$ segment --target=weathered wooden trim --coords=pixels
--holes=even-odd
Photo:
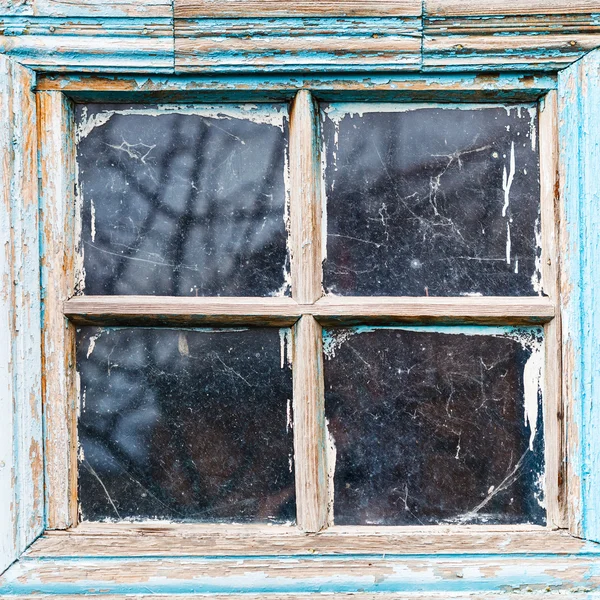
[[[145,0],[141,3],[137,0],[78,0],[74,2],[70,0],[3,0],[0,4],[0,9],[4,15],[71,17],[128,17],[133,18],[140,17],[155,18],[172,16],[172,0]]]
[[[495,325],[515,325],[547,323],[555,316],[555,305],[549,299],[542,297],[467,297],[447,298],[425,297],[347,297],[325,296],[308,309],[323,326],[366,324],[409,323],[425,322],[453,324],[472,323]]]
[[[43,396],[45,431],[46,499],[46,525],[50,528],[64,528],[75,524],[77,518],[76,495],[76,385],[74,367],[74,326],[63,317],[62,302],[73,294],[76,286],[76,264],[77,222],[74,192],[75,178],[74,149],[70,101],[58,92],[42,92],[37,94],[38,104],[38,125],[40,145],[41,208],[41,245],[43,320],[43,333],[42,340],[44,379]]]
[[[126,556],[281,556],[383,554],[400,555],[525,554],[546,554],[569,555],[585,552],[599,552],[598,547],[561,531],[552,531],[543,527],[511,526],[349,527],[333,527],[316,534],[304,534],[296,528],[284,527],[176,524],[158,522],[144,524],[122,523],[84,523],[73,529],[65,531],[49,531],[32,546],[27,554],[28,558]]]
[[[594,51],[559,75],[560,180],[561,184],[561,237],[560,241],[563,350],[562,358],[563,390],[566,405],[569,507],[569,526],[572,532],[591,540],[600,541],[600,389],[599,356],[597,339],[600,326],[600,287],[597,282],[600,269],[600,153],[600,51]]]
[[[458,0],[425,0],[423,28],[423,69],[480,70],[486,67],[491,70],[544,70],[557,71],[567,66],[600,45],[600,5],[594,0],[573,1],[555,0],[530,1],[520,0],[508,4],[497,1],[476,0],[472,2],[462,2]]]
[[[427,556],[381,556],[233,557],[229,558],[189,557],[75,558],[38,559],[24,558],[12,567],[0,581],[0,593],[14,595],[49,592],[53,594],[227,594],[243,592],[269,597],[273,594],[288,594],[355,593],[371,599],[379,593],[401,594],[405,597],[421,598],[429,593],[445,599],[450,594],[468,597],[493,593],[530,592],[556,597],[587,592],[585,598],[597,598],[600,585],[600,557],[596,554],[583,553],[578,555],[561,556],[556,554]]]
[[[303,316],[294,327],[293,334],[294,343],[293,366],[293,411],[295,484],[297,511],[297,523],[301,530],[309,532],[318,532],[327,526],[329,519],[329,486],[327,444],[327,432],[325,418],[324,393],[322,335],[321,326],[310,316]]]
[[[422,10],[422,0],[300,0],[291,2],[284,0],[227,0],[218,2],[214,0],[175,0],[174,9],[175,18],[200,18],[263,17],[267,18],[278,17],[346,17],[385,16],[405,16],[420,17]]]
[[[552,526],[566,528],[568,524],[566,510],[566,471],[564,410],[562,400],[561,335],[559,270],[558,253],[558,199],[559,189],[558,166],[558,111],[556,91],[551,91],[542,101],[539,112],[540,191],[541,199],[541,225],[540,254],[543,290],[554,304],[557,317],[545,325],[545,339],[544,430],[545,452],[545,499],[548,523]]]
[[[292,295],[298,303],[312,303],[322,296],[322,273],[321,230],[322,210],[320,160],[317,109],[309,91],[303,89],[297,93],[290,114],[290,215],[291,256],[292,274]]]
[[[37,71],[113,72],[137,72],[173,73],[174,67],[173,18],[62,18],[53,17],[0,17],[0,52],[13,57],[21,63]]]
[[[417,71],[421,62],[421,18],[404,18],[387,16],[383,18],[329,18],[307,19],[297,18],[191,19],[175,19],[175,68],[178,73],[197,72],[254,72],[265,68],[270,72],[283,71],[337,72],[360,69],[374,71]]]
[[[423,69],[427,71],[442,69],[446,71],[559,71],[580,58],[587,52],[600,46],[600,27],[592,33],[578,34],[551,33],[532,35],[527,33],[512,35],[494,27],[484,35],[479,30],[474,36],[467,31],[460,34],[448,35],[442,23],[437,26],[445,31],[437,35],[426,25],[424,30],[423,51]]]
[[[62,91],[75,99],[93,101],[114,100],[144,101],[162,99],[189,101],[232,101],[260,101],[291,100],[299,90],[308,89],[320,100],[333,101],[377,100],[394,101],[492,101],[535,101],[557,86],[555,76],[546,74],[537,75],[495,74],[448,75],[438,74],[426,75],[406,74],[402,76],[344,74],[313,76],[300,74],[292,76],[278,75],[237,75],[164,77],[72,75],[39,75],[36,90]]]
[[[72,323],[79,324],[112,325],[139,324],[176,325],[242,325],[289,326],[294,324],[302,313],[298,304],[292,299],[280,297],[253,298],[205,297],[116,296],[76,296],[63,303],[64,314]]]
[[[44,509],[43,484],[43,438],[42,433],[39,256],[36,106],[33,91],[35,74],[4,56],[0,56],[0,193],[3,202],[0,211],[0,275],[2,283],[0,297],[0,497],[0,573],[42,532]]]
[[[600,7],[597,0],[547,0],[513,0],[508,4],[499,0],[470,0],[466,3],[462,0],[425,0],[425,13],[429,16],[470,16],[475,17],[479,16],[532,15],[559,15],[564,16],[580,14],[589,14],[600,13]]]

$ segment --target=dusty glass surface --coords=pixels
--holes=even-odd
[[[325,398],[329,432],[335,445],[334,514],[335,524],[427,525],[432,524],[544,524],[543,491],[543,435],[540,385],[543,361],[542,328],[424,327],[329,329],[324,332],[325,366]]]
[[[322,106],[327,214],[327,254],[324,269],[325,290],[338,295],[458,296],[463,295],[535,295],[541,293],[539,265],[540,197],[536,107],[532,105],[427,107],[396,104],[334,104]]]
[[[289,294],[285,217],[288,122],[286,105],[240,105],[176,107],[104,105],[78,105],[76,112],[78,183],[82,209],[82,247],[86,295],[133,294],[191,296],[262,296]]]
[[[77,333],[77,366],[81,384],[80,416],[78,426],[80,448],[79,475],[79,501],[83,520],[163,518],[178,521],[219,522],[285,522],[295,520],[295,504],[291,418],[292,378],[287,356],[289,330],[258,328],[250,330],[186,330],[135,328],[128,329],[83,327]]]

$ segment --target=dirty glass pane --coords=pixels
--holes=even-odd
[[[178,521],[215,522],[286,522],[295,520],[295,504],[291,418],[292,379],[287,346],[288,330],[261,328],[250,330],[181,330],[138,328],[127,329],[84,327],[77,333],[77,357],[81,394],[79,429],[79,502],[84,521],[160,518]]]
[[[326,414],[335,454],[334,495],[335,524],[427,525],[432,524],[544,524],[543,491],[543,440],[540,384],[543,360],[542,329],[455,327],[331,329],[324,333]]]
[[[457,296],[466,295],[535,295],[541,293],[540,282],[539,214],[540,208],[537,115],[535,105],[477,106],[425,106],[394,104],[330,104],[322,109],[327,211],[327,253],[324,268],[325,289],[331,294],[344,295]]]
[[[171,107],[87,104],[76,107],[78,188],[81,199],[83,265],[85,272],[85,293],[90,295],[133,294],[187,296],[263,296],[289,294],[285,217],[288,121],[286,105],[241,105]]]

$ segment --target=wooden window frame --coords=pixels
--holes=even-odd
[[[45,592],[84,595],[89,589],[108,594],[279,593],[394,593],[494,594],[506,589],[546,589],[584,594],[600,582],[600,515],[600,432],[595,428],[600,406],[593,402],[598,358],[590,332],[598,319],[594,306],[600,287],[593,281],[600,259],[594,228],[600,223],[600,210],[591,199],[597,198],[600,135],[592,126],[600,114],[600,103],[588,89],[600,90],[600,51],[587,52],[600,45],[592,0],[571,3],[567,10],[554,0],[541,1],[538,9],[517,1],[513,16],[504,15],[499,2],[440,0],[399,1],[318,3],[307,0],[290,7],[278,0],[258,3],[232,0],[220,9],[204,0],[154,0],[145,16],[132,4],[121,19],[90,0],[76,23],[69,3],[37,1],[38,14],[27,14],[27,4],[9,10],[4,31],[30,23],[26,33],[4,35],[0,90],[7,110],[0,117],[4,206],[7,218],[0,222],[0,232],[7,251],[2,260],[5,294],[0,301],[0,333],[13,342],[0,358],[11,417],[0,429],[0,508],[1,570],[19,558],[0,579],[0,592],[24,595]],[[549,527],[462,526],[402,527],[325,527],[327,523],[327,483],[325,453],[322,380],[316,375],[322,358],[320,327],[335,324],[417,322],[544,325],[546,341],[545,421]],[[85,524],[69,529],[77,521],[75,440],[77,395],[74,365],[74,328],[77,323],[147,322],[165,315],[175,324],[255,324],[294,326],[294,361],[295,435],[321,441],[305,455],[295,453],[299,529],[286,527],[141,524]],[[304,244],[306,231],[319,230],[321,207],[314,98],[318,100],[495,102],[539,101],[543,256],[541,265],[548,298],[321,298],[321,251],[317,243]],[[72,101],[166,101],[290,101],[292,299],[154,298],[74,297],[77,229]],[[348,50],[339,65],[340,37],[353,28],[359,42]],[[318,63],[300,51],[319,34]],[[220,32],[236,52],[223,51],[207,31]],[[303,26],[298,36],[285,37],[286,17]],[[562,33],[543,33],[550,23]]]

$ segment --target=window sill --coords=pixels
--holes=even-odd
[[[293,594],[370,594],[443,594],[444,598],[467,594],[490,596],[527,592],[568,593],[570,598],[589,597],[589,591],[600,588],[600,546],[573,537],[563,531],[532,527],[444,527],[418,528],[336,527],[316,535],[304,534],[291,527],[221,526],[154,524],[86,524],[68,531],[49,531],[34,543],[27,553],[0,578],[0,594],[22,595],[49,594],[71,595],[86,594],[245,594]]]

